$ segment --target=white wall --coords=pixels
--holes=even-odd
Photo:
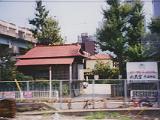
[[[83,64],[78,64],[78,80],[84,80],[84,68]]]
[[[111,95],[111,85],[109,84],[94,84],[94,94],[100,94],[98,95],[104,94]],[[92,94],[92,84],[88,84],[88,86],[85,90],[84,88],[84,94]]]

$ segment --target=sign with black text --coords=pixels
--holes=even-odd
[[[158,80],[158,71],[157,62],[128,62],[127,65],[127,80]]]

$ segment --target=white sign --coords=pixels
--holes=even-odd
[[[147,97],[148,97],[148,99],[155,101],[157,100],[158,92],[157,90],[132,90],[130,91],[131,97],[131,99],[137,98],[141,99]]]
[[[24,92],[23,93],[23,97],[26,98],[32,98],[32,92],[30,91],[26,91]]]
[[[0,98],[15,98],[15,92],[0,92]]]
[[[127,80],[158,80],[158,70],[157,63],[155,62],[128,62],[127,65]]]

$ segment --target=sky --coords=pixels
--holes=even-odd
[[[67,43],[72,43],[77,42],[77,36],[82,34],[80,33],[87,33],[90,35],[94,35],[96,32],[96,28],[98,28],[103,18],[102,8],[106,6],[105,2],[43,2],[43,3],[46,7],[47,10],[49,10],[49,15],[55,18],[59,23],[61,30],[62,37],[65,38]],[[4,1],[8,1],[6,0],[0,0],[0,20],[4,20],[4,21],[16,24],[18,26],[26,27],[30,28],[32,26],[28,24],[28,20],[34,18],[35,7],[35,3],[34,0],[25,0],[26,1],[34,1],[32,2],[1,2]],[[75,1],[81,1],[79,0],[72,0]],[[11,1],[16,1],[14,0],[8,0]],[[94,1],[92,0],[86,0],[89,1]],[[65,1],[69,1],[67,0],[62,0]],[[19,0],[19,1],[23,1],[23,0]],[[54,0],[49,0],[52,1]]]

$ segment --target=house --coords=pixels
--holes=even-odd
[[[32,76],[35,80],[41,80],[39,79],[48,80],[51,82],[53,81],[51,80],[65,80],[72,84],[72,89],[73,87],[78,89],[80,84],[76,82],[72,82],[81,79],[83,79],[83,64],[85,56],[85,55],[81,49],[81,46],[78,44],[67,44],[65,45],[45,46],[39,46],[35,47],[29,51],[24,55],[18,57],[18,62],[17,60],[16,65],[19,71],[20,71],[26,75]]]
[[[85,68],[84,72],[85,74],[85,78],[87,76],[92,79],[93,79],[94,76],[91,74],[93,69],[94,69],[96,64],[98,63],[96,62],[101,62],[105,64],[107,64],[111,67],[109,68],[113,68],[114,66],[114,64],[112,60],[112,56],[111,56],[108,54],[99,54],[101,53],[93,55],[92,55],[87,58],[86,57],[85,64]]]
[[[86,61],[86,68],[89,69],[94,69],[95,65],[97,62],[98,61],[100,61],[107,64],[112,68],[113,67],[113,63],[112,58],[110,55],[106,54],[97,54],[93,55],[87,58]]]
[[[16,65],[20,71],[27,75],[29,75],[33,76],[34,79],[49,79],[49,72],[47,71],[51,70],[51,78],[57,80],[63,80],[76,79],[80,79],[80,70],[83,69],[83,60],[85,57],[85,56],[81,50],[81,49],[80,45],[76,44],[69,44],[67,45],[46,46],[39,46],[35,47],[29,51],[24,55],[18,57],[19,60],[17,61]]]

